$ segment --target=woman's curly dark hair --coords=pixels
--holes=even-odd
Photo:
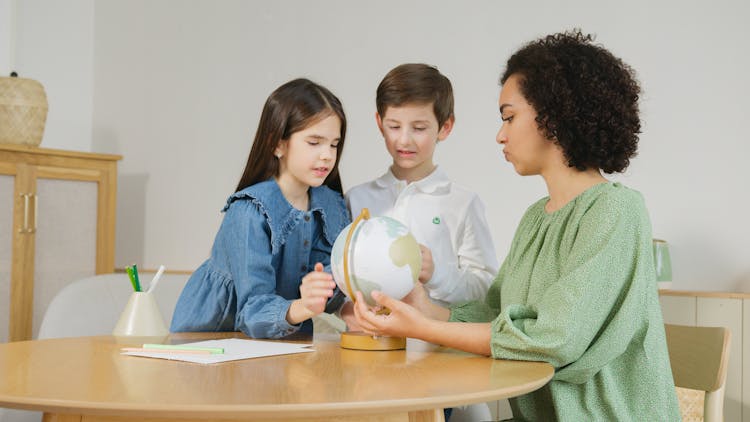
[[[640,89],[632,68],[604,48],[594,44],[592,35],[583,35],[579,29],[547,36],[527,44],[510,57],[505,71],[500,80],[503,84],[512,74],[518,74],[521,93],[538,114],[536,120],[546,137],[560,145],[570,166],[582,170],[597,168],[607,173],[621,172],[628,167],[631,157],[636,155],[640,126],[638,102]]]

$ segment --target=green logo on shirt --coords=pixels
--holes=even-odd
[[[437,216],[433,218],[432,223],[438,225],[436,224],[440,224],[441,221],[439,217]]]

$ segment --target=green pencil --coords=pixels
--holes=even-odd
[[[137,290],[135,291],[141,292],[142,290],[141,285],[139,279],[137,267],[136,263],[135,265],[134,263],[132,267],[136,285],[137,286]]]
[[[138,290],[138,286],[135,279],[132,267],[128,266],[126,266],[126,271],[133,288],[136,293]]]

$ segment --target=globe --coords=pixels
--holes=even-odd
[[[418,281],[418,276],[421,269],[421,253],[417,241],[404,224],[390,217],[381,216],[370,218],[366,208],[353,223],[342,230],[335,241],[332,249],[331,266],[333,277],[338,286],[350,299],[355,300],[352,295],[359,291],[370,306],[376,305],[370,294],[374,289],[400,300],[409,293]],[[349,264],[344,265],[345,254]],[[348,286],[346,280],[348,274]]]

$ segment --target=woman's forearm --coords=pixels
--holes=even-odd
[[[419,330],[422,340],[461,350],[468,352],[487,356],[491,356],[490,340],[491,342],[491,327],[490,323],[476,323],[450,322],[432,319],[428,323],[424,329]]]

